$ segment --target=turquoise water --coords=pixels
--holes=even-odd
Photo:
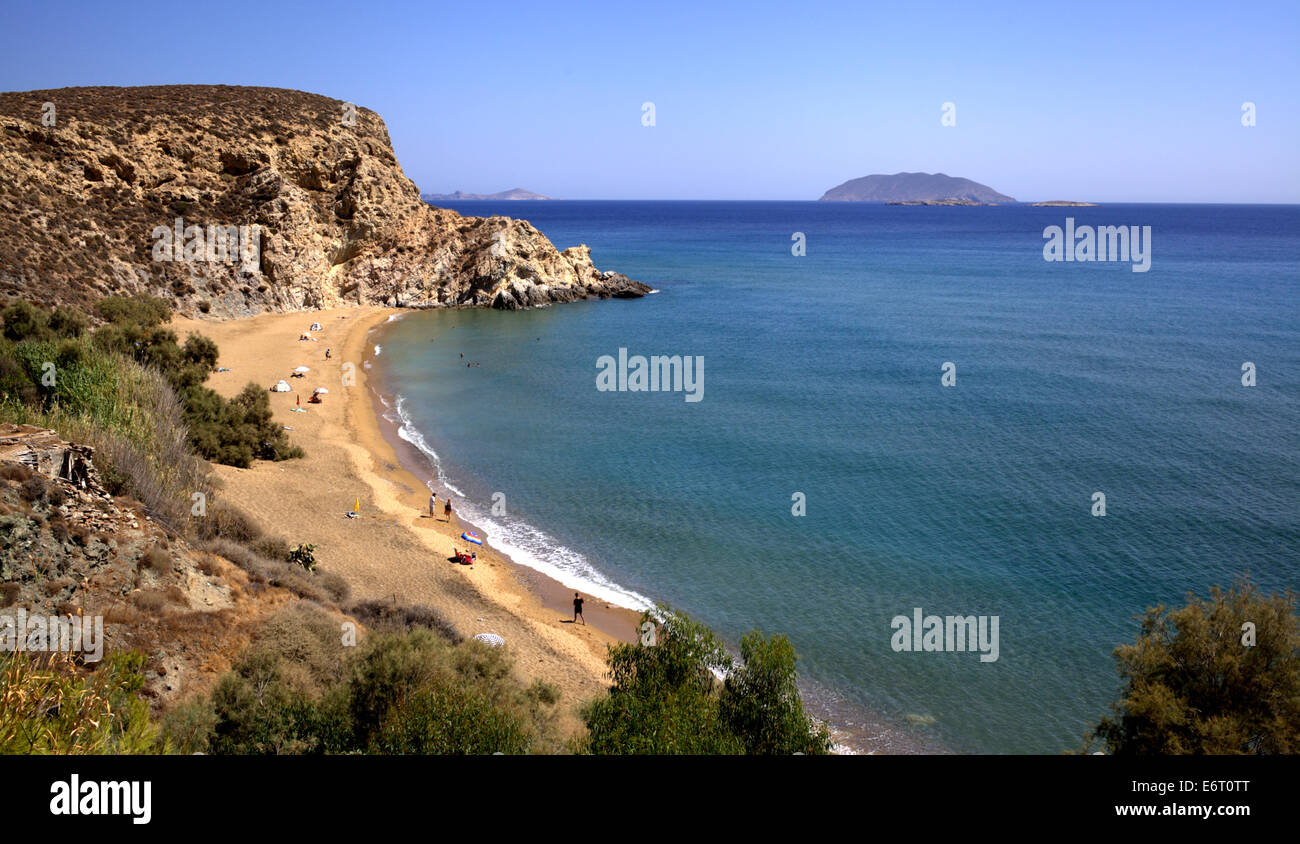
[[[661,291],[642,300],[588,302],[517,313],[466,311],[412,313],[386,327],[378,359],[411,437],[435,458],[442,480],[462,495],[460,510],[517,558],[585,590],[630,605],[666,600],[712,626],[732,642],[753,628],[789,635],[813,694],[882,715],[889,729],[920,747],[968,752],[1055,752],[1074,747],[1119,688],[1111,650],[1136,635],[1135,613],[1249,572],[1265,588],[1300,587],[1300,213],[1298,207],[1113,205],[1095,208],[918,208],[836,203],[594,202],[466,203],[463,213],[526,216],[561,248],[587,242],[599,267],[617,269]],[[1152,269],[1136,274],[1124,263],[1046,263],[1042,230],[1070,216],[1079,224],[1152,226]],[[917,607],[929,614],[999,616],[999,659],[983,663],[975,653],[893,651],[891,619]],[[702,356],[703,400],[687,403],[682,392],[603,392],[596,389],[597,359],[626,354]],[[1258,386],[1242,387],[1241,366],[1255,363]],[[940,385],[943,362],[956,364],[956,386]],[[790,254],[794,232],[806,234],[807,255]],[[1093,493],[1105,493],[1107,515],[1092,516]],[[806,516],[791,515],[795,492],[806,496]]]

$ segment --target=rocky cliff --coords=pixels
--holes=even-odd
[[[398,164],[382,118],[367,109],[314,94],[278,89],[222,86],[159,86],[131,88],[76,88],[0,94],[0,293],[47,303],[86,304],[108,293],[143,292],[168,296],[184,315],[234,316],[365,303],[409,307],[476,306],[513,309],[593,297],[637,297],[649,287],[595,267],[586,245],[559,251],[529,222],[503,217],[475,218],[428,206]]]

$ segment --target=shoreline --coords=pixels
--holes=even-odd
[[[807,712],[824,721],[831,730],[835,754],[874,755],[917,755],[949,752],[931,738],[919,735],[881,715],[852,702],[837,690],[804,677],[799,681]],[[438,459],[397,433],[404,424],[414,426],[398,417],[397,392],[383,377],[383,367],[374,357],[367,372],[372,396],[372,409],[389,446],[408,469],[417,474],[439,472]],[[549,574],[502,555],[515,569],[516,576],[533,589],[546,606],[568,613],[571,590]],[[602,608],[617,614],[615,622],[628,625],[622,629],[635,630],[641,612],[599,599],[584,590],[588,607],[605,606]],[[367,349],[385,348],[386,333],[398,319],[387,319],[367,331]],[[434,482],[441,500],[447,494],[447,487],[435,478]],[[428,487],[419,481],[417,494],[427,497]],[[590,609],[584,613],[599,627],[606,626],[595,620]],[[738,649],[730,642],[727,646],[734,656],[739,656]],[[631,623],[616,621],[631,614]],[[490,533],[479,531],[490,542]],[[416,429],[422,437],[429,432]],[[455,493],[458,498],[464,498],[459,489]],[[635,641],[635,635],[625,641]]]
[[[604,659],[608,646],[635,641],[641,613],[584,592],[586,625],[572,624],[571,589],[545,572],[522,564],[491,544],[492,536],[454,513],[452,523],[427,515],[429,487],[424,479],[437,472],[431,457],[397,433],[401,425],[385,412],[395,411],[396,393],[384,379],[373,351],[393,317],[409,311],[372,305],[315,311],[263,314],[235,320],[211,321],[174,317],[171,326],[181,338],[198,331],[218,344],[221,365],[233,371],[211,375],[206,384],[226,398],[235,395],[251,380],[265,390],[282,378],[293,386],[291,393],[269,393],[275,422],[290,427],[290,441],[305,448],[305,458],[276,463],[260,461],[248,470],[213,464],[222,494],[254,518],[266,532],[315,545],[320,568],[342,575],[352,589],[352,600],[395,598],[399,603],[427,605],[452,622],[465,637],[488,631],[504,636],[523,680],[541,679],[561,689],[563,729],[572,736],[582,730],[577,705],[604,693],[609,684]],[[831,727],[837,754],[943,753],[925,740],[815,684],[820,691],[805,705]],[[465,548],[460,532],[471,528],[486,537],[474,567],[451,563],[452,547]],[[300,402],[306,413],[294,413],[300,399],[320,385],[330,390],[321,406]],[[316,343],[297,339],[312,323],[321,324]],[[299,364],[312,367],[302,380],[288,374]],[[342,386],[344,366],[351,366],[353,386]],[[345,517],[359,499],[361,518]],[[435,478],[440,500],[448,492]]]
[[[353,601],[396,597],[401,603],[428,605],[456,626],[463,636],[492,631],[503,637],[524,682],[541,679],[561,690],[562,727],[572,735],[582,728],[576,705],[604,693],[608,686],[604,660],[607,647],[633,638],[639,613],[627,609],[607,610],[590,599],[584,608],[589,624],[571,624],[571,611],[556,611],[554,594],[565,587],[534,572],[521,579],[520,566],[486,543],[475,566],[461,566],[449,561],[462,527],[427,517],[427,488],[407,467],[384,433],[365,361],[373,360],[370,334],[401,309],[364,306],[315,311],[263,314],[238,320],[210,321],[175,317],[171,326],[182,339],[193,331],[206,335],[219,345],[219,365],[232,371],[212,374],[206,384],[226,398],[237,394],[250,380],[264,390],[283,378],[295,388],[290,393],[268,393],[276,422],[290,427],[290,440],[307,451],[304,459],[256,463],[249,470],[214,464],[213,475],[220,483],[221,495],[242,509],[264,529],[294,542],[314,542],[320,568],[340,574],[351,586]],[[311,405],[301,398],[322,385],[330,390],[322,405]],[[321,324],[316,343],[297,339],[313,322]],[[290,379],[289,373],[301,364],[312,368],[304,379]],[[342,385],[346,366],[355,378],[351,387]],[[361,518],[345,517],[359,499]]]
[[[381,436],[404,472],[407,501],[414,507],[427,506],[428,482],[419,480],[438,471],[430,457],[398,433],[404,423],[389,418],[388,411],[396,413],[396,392],[383,377],[381,368],[371,357],[371,368],[366,370],[369,378],[370,408]],[[571,592],[576,590],[546,573],[517,561],[506,552],[491,544],[492,536],[484,528],[461,515],[454,514],[456,528],[477,532],[485,541],[479,552],[484,555],[490,550],[502,559],[521,586],[533,593],[547,610],[572,615]],[[640,611],[602,599],[588,592],[581,592],[585,600],[584,615],[589,625],[622,642],[632,643],[637,640],[635,632],[641,616]],[[382,346],[383,332],[394,321],[388,319],[369,328],[366,333],[368,347]],[[447,487],[433,479],[441,503],[446,501]],[[432,520],[435,524],[446,525],[441,516],[435,514]],[[428,519],[426,507],[421,518]],[[469,545],[462,540],[457,547]],[[453,541],[460,537],[456,532]]]

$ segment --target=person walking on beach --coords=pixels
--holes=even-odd
[[[450,522],[452,513],[452,505],[449,495],[444,506],[444,515],[447,521]]]
[[[435,517],[436,499],[437,499],[436,492],[431,492],[429,500],[429,517]]]
[[[584,599],[576,591],[573,601],[575,624],[580,618],[585,626],[585,618],[583,615],[583,607]]]

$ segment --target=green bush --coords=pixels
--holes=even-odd
[[[254,459],[275,460],[293,459],[303,456],[302,449],[290,444],[282,426],[273,421],[268,394],[255,384],[249,383],[237,397],[227,402],[213,391],[204,387],[189,387],[183,394],[185,401],[185,420],[190,430],[191,440],[199,454],[210,460],[243,468],[250,466]]]
[[[149,327],[153,327],[171,320],[171,305],[168,300],[143,294],[129,295],[110,295],[99,301],[96,306],[99,316],[110,323],[123,324],[129,323]]]
[[[217,724],[217,715],[211,698],[206,696],[196,696],[174,707],[164,714],[160,727],[164,740],[174,752],[183,754],[206,753],[211,752],[210,739]]]
[[[218,362],[218,346],[208,338],[194,333],[180,345],[174,332],[161,325],[171,317],[166,301],[143,296],[105,298],[98,306],[99,314],[110,322],[86,337],[84,315],[57,309],[50,315],[26,302],[17,302],[0,311],[4,324],[0,353],[0,402],[49,414],[56,410],[91,417],[112,427],[112,415],[129,412],[136,399],[122,393],[122,382],[132,380],[121,362],[124,357],[160,374],[180,398],[181,418],[172,422],[187,427],[189,445],[205,460],[246,468],[256,459],[281,460],[301,457],[304,451],[290,443],[282,426],[274,422],[268,394],[250,382],[239,395],[228,401],[203,384]]]
[[[655,646],[627,644],[610,648],[607,659],[612,685],[606,696],[589,702],[582,713],[589,733],[577,748],[586,753],[619,755],[644,754],[743,754],[743,744],[723,726],[718,713],[718,682],[713,672],[730,670],[733,663],[714,634],[706,627],[665,607]],[[649,612],[642,621],[654,621]]]
[[[3,335],[6,339],[16,342],[28,339],[45,339],[48,334],[48,314],[25,301],[18,301],[0,310],[0,319],[3,319]]]
[[[199,735],[207,713],[203,701],[191,701],[173,731],[185,746],[207,747],[214,753],[407,753],[456,755],[548,751],[561,748],[554,724],[558,690],[541,682],[525,687],[515,678],[509,654],[474,641],[456,645],[431,631],[422,629],[402,634],[372,634],[356,648],[340,647],[338,621],[321,610],[299,609],[278,614],[235,668],[220,680],[209,698],[213,718],[207,735]]]
[[[805,714],[796,683],[794,648],[784,636],[765,637],[755,631],[745,635],[741,642],[741,661],[725,679],[719,703],[719,717],[729,731],[740,739],[747,754],[764,755],[818,754],[827,752],[830,746],[828,731],[824,726],[812,724]]]
[[[1085,741],[1086,752],[1100,745],[1106,753],[1117,755],[1221,754],[1300,754],[1300,618],[1294,593],[1264,596],[1252,582],[1243,578],[1227,591],[1213,586],[1209,599],[1188,595],[1188,604],[1175,610],[1159,605],[1146,611],[1136,643],[1118,647],[1114,653],[1124,685],[1121,697]]]
[[[829,752],[830,742],[826,729],[805,716],[795,683],[795,653],[783,636],[766,639],[754,632],[742,640],[742,662],[736,665],[712,631],[682,614],[662,606],[655,645],[625,644],[611,648],[607,658],[612,685],[606,696],[588,703],[582,713],[589,732],[577,745],[578,751],[599,754],[823,754]],[[654,623],[654,615],[647,611],[642,620]],[[720,684],[717,673],[727,678]]]
[[[390,707],[369,745],[374,752],[392,754],[487,755],[492,753],[521,754],[529,751],[530,737],[524,723],[505,709],[494,705],[488,696],[474,689],[445,684],[432,684],[418,688],[398,706]]]
[[[74,339],[79,338],[89,330],[90,320],[86,315],[76,309],[63,307],[55,307],[51,312],[48,322],[49,330],[57,337]]]
[[[211,752],[222,754],[299,754],[322,750],[318,736],[316,708],[308,697],[286,680],[281,657],[267,652],[257,652],[240,662],[236,669],[219,680],[212,694],[212,703],[216,718],[208,742]]]

